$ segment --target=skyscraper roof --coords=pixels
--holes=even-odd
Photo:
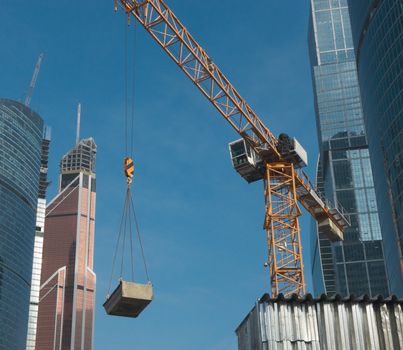
[[[96,152],[97,147],[93,138],[89,138],[80,140],[74,148],[64,155],[60,163],[60,170],[61,174],[69,174],[83,172],[87,174],[95,174],[95,168],[96,162],[95,158]]]

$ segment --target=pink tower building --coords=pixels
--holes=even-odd
[[[95,166],[96,152],[96,144],[92,138],[80,140],[73,149],[63,157],[60,163],[59,191],[55,198],[47,205],[45,223],[39,308],[36,346],[36,350],[93,350],[94,307],[96,283],[96,276],[93,270],[95,212],[96,194]]]

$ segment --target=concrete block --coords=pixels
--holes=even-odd
[[[153,299],[153,290],[151,284],[139,284],[122,280],[112,294],[105,302],[103,305],[108,315],[128,317],[137,317]]]

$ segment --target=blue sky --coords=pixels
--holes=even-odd
[[[98,146],[97,167],[97,213],[95,245],[95,271],[97,275],[97,293],[95,335],[95,350],[135,350],[236,349],[235,329],[252,307],[256,299],[269,290],[268,271],[263,266],[267,252],[265,234],[262,228],[264,213],[263,186],[261,182],[248,185],[231,167],[227,144],[238,137],[202,95],[142,28],[138,26],[135,61],[136,77],[136,102],[134,151],[137,168],[134,189],[135,202],[151,277],[155,287],[155,300],[137,320],[105,316],[102,304],[106,294],[116,233],[122,208],[125,185],[121,167],[124,154],[124,51],[126,18],[120,13],[113,13],[113,1],[44,0],[40,1],[2,0],[0,5],[1,41],[0,70],[0,96],[21,100],[27,90],[37,56],[44,51],[45,57],[31,105],[52,128],[53,138],[51,146],[49,199],[55,194],[59,159],[74,145],[77,102],[82,102],[82,137],[93,136]],[[309,152],[310,165],[307,171],[313,178],[317,154],[317,143],[310,72],[307,47],[308,1],[255,1],[250,6],[241,0],[166,0],[174,11],[270,129],[277,135],[282,132],[294,135]],[[309,233],[311,220],[306,213],[301,221],[308,291],[311,290]],[[134,41],[134,25],[129,28],[129,41]]]

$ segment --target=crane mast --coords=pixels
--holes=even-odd
[[[315,188],[301,169],[301,161],[293,151],[285,152],[280,140],[272,133],[242,97],[203,48],[198,43],[163,0],[115,0],[115,10],[120,5],[126,13],[129,21],[133,15],[139,22],[212,104],[241,137],[259,161],[254,180],[263,180],[266,211],[263,226],[267,234],[268,248],[268,265],[270,269],[270,276],[272,295],[276,296],[281,293],[301,295],[305,293],[305,285],[300,234],[299,217],[301,213],[298,202],[302,204],[318,222],[332,240],[342,240],[344,228],[349,224],[345,216],[337,207],[333,207]]]

